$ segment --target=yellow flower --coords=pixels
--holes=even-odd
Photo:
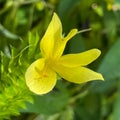
[[[85,67],[84,67],[92,62],[96,59],[97,59],[101,52],[97,49],[92,49],[82,53],[74,54],[69,54],[61,56],[65,48],[66,44],[70,39],[71,38],[78,33],[77,29],[72,29],[66,37],[63,37],[62,34],[62,27],[61,22],[58,16],[57,16],[55,12],[46,32],[42,39],[40,43],[40,48],[42,55],[43,53],[43,58],[41,58],[32,63],[27,70],[25,75],[26,81],[26,83],[30,90],[37,94],[43,94],[47,93],[53,89],[56,83],[57,79],[57,74],[59,74],[64,79],[74,83],[83,83],[89,81],[98,79],[99,80],[103,80],[103,78],[101,74],[99,73],[97,73]]]

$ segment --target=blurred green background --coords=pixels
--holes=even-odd
[[[0,120],[9,120],[7,119],[16,120],[120,120],[120,0],[0,0],[0,65],[1,69],[0,74]],[[25,83],[24,75],[27,68],[31,63],[41,56],[39,49],[39,42],[44,34],[51,19],[53,12],[57,13],[61,20],[63,25],[63,34],[67,34],[72,28],[76,28],[79,30],[90,28],[92,28],[91,31],[76,35],[75,37],[70,40],[65,49],[64,54],[71,53],[76,53],[84,51],[92,48],[96,48],[100,49],[102,53],[100,57],[96,61],[89,65],[89,69],[90,68],[101,73],[104,77],[105,81],[93,81],[83,84],[72,84],[60,78],[59,79],[56,86],[54,90],[46,95],[40,96],[35,95],[29,91]]]

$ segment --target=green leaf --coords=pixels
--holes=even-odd
[[[71,53],[78,53],[83,51],[84,49],[85,51],[85,45],[83,39],[79,33],[78,35],[77,35],[70,40],[68,44],[68,48],[66,50],[68,49],[68,52]]]
[[[106,81],[112,79],[119,77],[120,77],[119,70],[120,72],[120,37],[116,42],[111,48],[108,52],[100,66],[98,70],[98,71],[102,73],[105,78]]]
[[[34,120],[58,120],[59,116],[58,112],[57,114],[47,115],[41,114],[37,116]]]
[[[31,58],[32,58],[32,57],[35,53],[35,51],[39,48],[38,44],[39,40],[39,36],[37,32],[35,35],[33,33],[29,32],[28,36],[29,42],[29,46],[28,57]]]
[[[73,108],[69,106],[70,107],[66,107],[68,108],[66,109],[61,113],[60,120],[73,120],[74,119],[73,116],[74,118],[74,113]]]
[[[120,78],[118,84],[118,89],[119,89],[117,93],[117,97],[115,102],[114,102],[113,115],[113,120],[120,120]]]
[[[74,106],[75,107],[74,110],[75,108],[74,114],[75,112],[75,120],[102,120],[100,119],[101,111],[101,100],[99,95],[97,94],[93,94],[89,93],[88,95],[83,97],[84,98],[78,99],[80,100],[76,102]]]
[[[56,90],[51,92],[51,93],[41,96],[35,95],[33,96],[34,102],[34,104],[27,103],[27,109],[25,110],[21,110],[24,112],[29,112],[36,113],[47,114],[47,115],[59,112],[65,107],[68,101],[68,93],[66,92],[64,84],[60,85],[59,84],[61,84],[60,82],[58,85],[58,87],[60,87],[56,92]],[[61,88],[62,87],[62,90]]]
[[[73,0],[75,1],[71,0],[61,0],[59,5],[58,8],[58,12],[61,17],[66,16],[71,10],[71,9],[75,8],[74,7],[77,3],[78,2],[80,1],[78,0]]]
[[[1,120],[5,119],[9,119],[10,116],[19,115],[20,113],[19,109],[21,108],[25,108],[25,102],[27,101],[31,102],[32,100],[31,95],[25,83],[24,77],[25,67],[24,65],[20,66],[18,63],[19,57],[15,57],[18,52],[16,49],[11,47],[12,51],[12,57],[8,59],[3,53],[2,58],[2,76],[0,82],[0,118]],[[6,63],[7,65],[7,66],[5,65]]]
[[[114,81],[118,78],[120,78],[120,37],[116,42],[110,49],[103,60],[98,70],[98,72],[102,73],[103,76],[105,80],[104,82],[102,81],[94,81],[91,87],[92,89],[95,88],[94,91],[103,92],[101,91],[106,91],[106,90],[111,88],[115,86],[116,85],[116,81]]]
[[[6,37],[14,40],[18,40],[19,38],[20,37],[12,33],[5,28],[0,24],[0,33],[1,33]]]

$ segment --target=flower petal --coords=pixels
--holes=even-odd
[[[82,83],[93,80],[103,80],[103,78],[101,74],[93,71],[87,68],[83,67],[68,67],[61,65],[56,65],[55,69],[58,74],[65,79],[71,82],[78,83]]]
[[[56,40],[54,46],[53,52],[53,56],[55,59],[59,59],[62,54],[63,54],[66,44],[68,41],[69,40],[74,36],[77,34],[77,29],[72,29],[65,38],[59,39]]]
[[[27,70],[25,75],[26,81],[26,83],[30,90],[37,94],[43,94],[47,93],[53,89],[56,83],[56,73],[47,67],[46,69],[45,66],[45,61],[42,57],[42,59],[39,59],[32,63]],[[45,71],[42,71],[43,70]]]
[[[72,29],[64,39],[66,41],[67,41],[77,34],[78,30],[76,29]]]
[[[55,59],[53,58],[58,59],[59,59],[59,58],[62,54],[65,48],[67,41],[71,38],[76,34],[77,34],[77,29],[72,29],[69,33],[65,38],[63,38],[62,33],[62,25],[60,20],[56,13],[54,13],[51,21],[44,36],[43,37],[40,43],[40,47],[41,51],[45,58],[53,57],[51,58]]]
[[[100,53],[101,54],[100,50],[96,49],[92,49],[81,53],[75,54],[70,54],[62,56],[59,61],[62,65],[70,67],[84,66],[89,64],[99,57]]]
[[[43,37],[40,43],[40,47],[41,51],[44,56],[44,57],[48,57],[51,56],[51,55],[53,51],[54,43],[56,40],[60,40],[62,37],[62,27],[61,22],[59,18],[56,13],[54,13],[51,21],[44,36]]]

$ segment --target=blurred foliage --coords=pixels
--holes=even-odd
[[[120,19],[120,1],[118,0],[51,0],[0,0],[0,65],[1,69],[0,74],[0,120],[5,120],[9,119],[14,120],[119,120],[120,118]],[[52,15],[54,11],[58,14],[61,19],[63,26],[63,34],[67,34],[72,28],[77,28],[80,30],[88,28],[92,28],[92,30],[78,35],[71,39],[67,45],[64,54],[69,53],[75,53],[94,48],[98,48],[101,50],[102,54],[100,58],[89,66],[91,68],[102,73],[105,79],[105,82],[98,81],[94,81],[83,84],[78,85],[69,83],[65,81],[62,81],[62,77],[58,81],[56,86],[54,90],[48,94],[41,96],[35,95],[29,91],[25,83],[24,75],[27,68],[31,63],[41,56],[39,49],[39,42],[43,35],[51,19]]]

